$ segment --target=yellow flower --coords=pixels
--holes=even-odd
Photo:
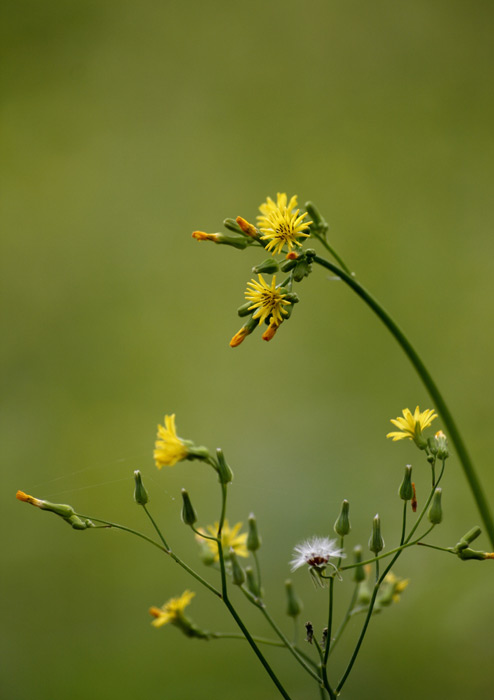
[[[427,409],[421,413],[418,405],[415,410],[414,414],[407,408],[402,411],[403,417],[400,416],[395,419],[391,419],[391,423],[397,427],[399,431],[387,433],[386,437],[395,441],[407,438],[413,440],[419,448],[424,449],[427,445],[426,441],[422,438],[422,431],[431,425],[432,422],[437,416],[433,409]]]
[[[173,466],[178,462],[187,458],[189,451],[182,439],[177,436],[175,425],[175,413],[170,416],[166,414],[164,418],[165,426],[158,425],[157,439],[155,443],[155,449],[153,454],[157,468],[161,468],[164,466]]]
[[[248,551],[246,545],[247,537],[247,533],[239,533],[242,526],[241,522],[230,528],[226,519],[223,525],[221,539],[222,546],[225,558],[229,557],[231,547],[237,556],[248,557]],[[206,546],[214,557],[214,562],[219,560],[218,546],[216,542],[208,539],[204,539],[197,535],[196,538],[200,543]],[[208,525],[206,529],[199,529],[199,532],[217,538],[219,523],[217,520],[213,525]]]
[[[390,592],[392,601],[396,603],[399,602],[401,593],[406,589],[409,583],[409,579],[403,579],[396,576],[393,572],[389,572],[384,580],[384,584],[387,584],[390,588]]]
[[[277,193],[277,204],[269,197],[259,208],[262,214],[256,218],[262,234],[261,239],[267,241],[266,249],[274,254],[280,254],[286,244],[289,252],[296,246],[302,247],[298,239],[299,237],[307,238],[311,235],[305,231],[313,221],[304,221],[307,213],[299,214],[300,209],[295,209],[297,202],[297,197],[293,195],[287,205],[287,193]]]
[[[151,624],[156,627],[160,627],[168,623],[175,624],[179,623],[183,621],[183,611],[188,606],[195,594],[196,593],[186,590],[180,597],[172,598],[165,603],[162,608],[152,607],[149,610],[150,614],[155,618]]]
[[[259,324],[262,324],[269,316],[279,325],[283,320],[283,315],[288,315],[288,312],[283,308],[291,303],[285,299],[286,295],[276,288],[276,276],[273,277],[270,285],[265,281],[261,274],[258,274],[259,281],[251,280],[247,285],[247,289],[245,293],[245,298],[252,303],[248,310],[257,309],[251,318],[255,319],[259,318]]]

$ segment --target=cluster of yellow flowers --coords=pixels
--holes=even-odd
[[[259,208],[260,213],[257,217],[257,227],[241,217],[236,218],[237,231],[242,233],[248,240],[241,245],[242,239],[229,237],[216,233],[211,234],[195,230],[192,235],[196,240],[203,241],[209,240],[221,244],[226,244],[241,248],[256,242],[274,255],[285,253],[288,259],[296,259],[297,255],[293,250],[302,246],[301,240],[311,237],[309,228],[313,221],[306,220],[307,212],[301,213],[297,206],[297,196],[293,196],[288,200],[287,193],[278,193],[275,203],[269,196]],[[248,282],[245,297],[248,303],[247,313],[252,312],[252,318],[235,334],[230,342],[230,347],[237,347],[256,327],[266,322],[268,327],[261,337],[267,341],[271,340],[279,327],[289,314],[287,309],[293,302],[287,298],[287,290],[283,283],[276,285],[276,274],[269,283],[263,278],[262,274],[258,274],[258,280],[252,279]]]

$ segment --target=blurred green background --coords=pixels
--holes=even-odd
[[[319,270],[297,288],[301,299],[291,319],[268,345],[256,333],[235,351],[227,343],[241,325],[235,313],[258,255],[191,240],[192,230],[218,231],[225,216],[254,218],[264,197],[282,191],[315,201],[331,224],[330,240],[411,337],[442,388],[492,499],[493,299],[492,179],[494,174],[493,7],[491,2],[296,1],[209,2],[6,0],[2,10],[2,343],[1,440],[3,456],[0,692],[6,700],[102,700],[278,697],[262,668],[244,642],[189,641],[174,628],[152,629],[147,609],[190,587],[198,591],[189,613],[204,628],[235,631],[225,611],[178,568],[138,540],[115,531],[74,532],[53,517],[15,501],[15,489],[72,504],[80,511],[147,530],[147,524],[132,498],[134,469],[140,468],[150,491],[153,512],[177,550],[198,567],[196,546],[179,520],[181,487],[188,487],[204,525],[217,518],[217,484],[207,469],[191,462],[157,472],[151,456],[157,424],[165,413],[176,412],[179,434],[211,447],[222,445],[235,472],[228,515],[234,523],[255,510],[264,541],[261,555],[269,608],[284,621],[284,585],[293,544],[315,534],[329,534],[343,497],[351,501],[353,529],[349,545],[367,542],[372,517],[379,511],[388,545],[397,540],[401,506],[396,494],[404,464],[413,462],[420,499],[428,485],[427,469],[413,445],[384,440],[390,421],[405,407],[430,406],[427,395],[392,338],[354,294]],[[402,559],[394,571],[412,580],[400,604],[375,619],[343,697],[351,699],[492,698],[493,567],[489,562],[467,564],[425,548]],[[451,458],[444,487],[445,521],[432,541],[448,546],[479,519],[456,458]],[[295,700],[318,696],[286,655],[276,649],[267,654]],[[304,617],[322,628],[326,597],[302,570],[292,577],[306,604]],[[269,634],[263,621],[241,601],[238,606],[257,634]],[[340,673],[358,625],[335,657],[334,678]],[[337,587],[344,602],[347,585]]]

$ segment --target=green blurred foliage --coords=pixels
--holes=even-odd
[[[401,505],[396,495],[405,462],[414,462],[420,497],[428,486],[427,472],[411,445],[385,442],[389,421],[406,406],[431,405],[421,385],[392,339],[350,291],[318,270],[297,288],[301,301],[291,319],[268,345],[256,333],[235,351],[227,343],[240,326],[236,311],[258,255],[192,241],[192,230],[218,231],[225,216],[253,217],[264,198],[282,190],[316,202],[331,224],[330,240],[411,337],[446,395],[490,495],[494,493],[494,475],[490,468],[493,400],[493,240],[491,231],[494,101],[492,87],[494,11],[491,2],[296,1],[208,2],[8,0],[2,6],[2,192],[1,311],[3,518],[0,693],[8,700],[208,698],[272,698],[277,693],[244,643],[204,643],[184,639],[175,628],[152,629],[147,609],[193,586],[183,572],[140,542],[115,531],[74,532],[56,518],[14,500],[16,489],[72,504],[80,511],[146,529],[141,512],[132,501],[133,469],[141,468],[154,512],[174,546],[194,563],[197,549],[180,521],[180,487],[187,487],[203,524],[217,519],[217,485],[205,467],[188,463],[157,473],[151,459],[156,426],[166,412],[176,412],[179,434],[211,447],[222,445],[235,473],[229,518],[244,521],[255,510],[264,544],[261,551],[268,601],[275,613],[284,614],[283,585],[293,544],[313,534],[328,534],[344,497],[351,501],[352,544],[367,542],[372,517],[379,511],[387,544],[397,537]],[[376,618],[344,695],[350,700],[371,695],[375,699],[492,698],[492,567],[423,550],[402,559],[396,573],[412,580],[399,605]],[[434,541],[449,546],[479,519],[454,456],[444,483],[444,521]],[[223,609],[200,590],[189,611],[199,625],[227,632],[235,628]],[[276,649],[268,654],[295,699],[308,697],[303,675]],[[294,582],[315,625],[326,597],[299,571]],[[241,604],[247,620],[260,635],[268,633],[263,622]],[[341,669],[351,638],[334,661]]]

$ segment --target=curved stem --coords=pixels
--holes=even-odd
[[[456,449],[463,469],[492,545],[494,548],[494,520],[487,501],[485,494],[465,445],[451,413],[443,397],[429,372],[418,354],[402,331],[376,299],[350,275],[340,268],[329,261],[319,256],[315,256],[314,262],[336,274],[372,309],[392,334],[405,352],[421,379],[443,420],[450,437]]]

